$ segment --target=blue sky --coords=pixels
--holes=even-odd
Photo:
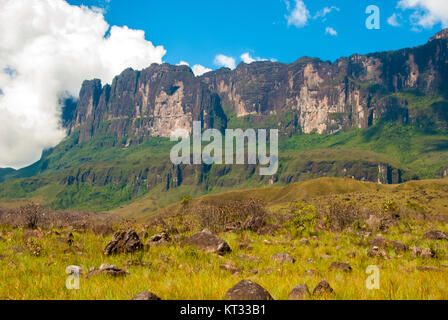
[[[166,1],[144,0],[106,0],[69,0],[70,4],[102,7],[105,8],[105,18],[109,24],[145,30],[147,39],[158,45],[163,45],[167,52],[163,61],[174,64],[185,61],[191,64],[200,64],[213,69],[218,67],[213,61],[218,53],[235,58],[238,65],[242,53],[249,52],[251,56],[277,60],[281,62],[292,62],[303,56],[318,57],[325,60],[332,60],[355,53],[365,53],[403,48],[423,44],[435,33],[443,28],[440,20],[431,26],[418,24],[415,20],[416,13],[427,14],[424,0],[416,0],[422,4],[407,8],[397,7],[399,0],[302,0],[309,14],[306,25],[288,24],[287,17],[296,6],[296,0],[289,0],[289,12],[286,0],[229,0],[225,1],[197,0],[193,1],[177,0]],[[365,22],[368,16],[365,12],[368,5],[377,5],[380,9],[381,30],[370,30],[365,27]],[[395,13],[401,26],[392,26],[387,21]],[[334,9],[323,17],[316,17],[325,7]],[[326,33],[327,26],[336,31],[337,35]]]

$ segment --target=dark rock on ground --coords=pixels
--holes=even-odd
[[[384,238],[384,236],[380,235],[380,234],[374,237],[375,238],[370,239],[368,243],[372,246],[373,246],[377,247],[382,248],[386,247],[388,242],[387,239]]]
[[[244,222],[241,228],[244,230],[249,230],[254,232],[258,232],[262,230],[262,229],[266,224],[266,220],[262,217],[250,217]]]
[[[313,291],[313,295],[317,297],[324,295],[333,294],[334,292],[330,285],[326,280],[322,280],[315,288]]]
[[[309,297],[310,295],[309,289],[307,285],[306,284],[302,284],[293,288],[293,289],[289,295],[289,299],[292,300],[303,300]]]
[[[433,230],[429,231],[424,234],[424,238],[430,240],[448,240],[448,233],[438,230]]]
[[[158,296],[151,292],[147,291],[148,292],[143,292],[136,295],[132,300],[147,301],[158,301],[162,299],[158,297]]]
[[[330,271],[337,270],[343,271],[346,272],[352,272],[352,268],[348,263],[338,262],[333,262],[330,267],[329,269]]]
[[[444,271],[438,268],[426,266],[421,266],[423,267],[417,267],[416,269],[421,272],[442,272]]]
[[[399,241],[393,240],[389,242],[393,247],[394,249],[397,253],[406,252],[408,249],[406,245]]]
[[[171,238],[168,232],[167,233],[166,231],[159,234],[157,234],[151,237],[149,241],[147,243],[148,246],[158,246],[168,244],[171,240]]]
[[[220,267],[221,269],[229,271],[231,274],[235,274],[241,272],[241,268],[238,268],[234,262],[230,261],[229,261],[222,265],[220,265]]]
[[[370,257],[379,257],[384,259],[388,259],[388,257],[385,251],[385,250],[375,246],[366,254]]]
[[[228,290],[224,298],[226,300],[259,300],[257,301],[266,300],[273,300],[273,299],[269,292],[262,287],[258,284],[254,282],[247,280],[242,280],[232,288]]]
[[[102,264],[98,269],[92,268],[87,276],[87,278],[91,278],[91,277],[99,275],[107,275],[113,277],[123,277],[128,275],[129,273],[121,269],[114,265],[104,264]]]
[[[296,261],[290,254],[286,253],[276,253],[278,254],[274,254],[271,258],[271,260],[275,261],[275,262],[283,264],[284,263],[295,263]]]
[[[231,252],[230,246],[222,239],[208,230],[203,230],[203,231],[195,234],[189,238],[185,240],[184,244],[193,246],[207,253],[216,253],[220,255],[224,255],[227,253]]]
[[[144,246],[136,232],[133,230],[125,231],[121,230],[116,232],[113,237],[111,241],[107,244],[103,251],[103,255],[114,255],[122,253],[132,253],[138,251],[143,250]]]

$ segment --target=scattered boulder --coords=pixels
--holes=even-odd
[[[380,249],[379,247],[375,246],[366,254],[370,257],[379,257],[387,260],[388,258],[388,257],[384,249]]]
[[[238,247],[240,251],[241,250],[252,251],[253,249],[253,248],[250,244],[244,243],[239,243]]]
[[[393,247],[394,249],[397,253],[406,252],[408,249],[406,245],[399,241],[393,240],[389,242]]]
[[[26,230],[26,231],[23,236],[25,241],[29,240],[31,238],[43,239],[45,235],[44,234],[42,231],[38,230]]]
[[[242,226],[242,230],[248,230],[250,231],[257,232],[261,231],[264,226],[266,225],[266,221],[263,217],[257,216],[255,217],[251,217],[246,220],[243,224]]]
[[[436,254],[435,253],[432,249],[428,248],[424,248],[421,253],[421,257],[425,259],[429,259],[434,258]]]
[[[330,285],[326,280],[322,280],[315,288],[313,291],[313,295],[317,297],[324,295],[326,295],[333,294],[334,292],[333,287],[332,289]]]
[[[227,242],[212,233],[208,230],[203,230],[203,231],[195,234],[189,238],[185,240],[184,244],[193,246],[207,253],[216,253],[220,255],[224,255],[231,252],[231,249]]]
[[[132,300],[145,301],[159,301],[162,299],[158,297],[158,296],[151,292],[147,291],[148,292],[143,292],[138,294],[135,296],[134,296]]]
[[[226,224],[224,227],[224,231],[227,232],[233,232],[241,228],[241,223],[239,222],[233,222]]]
[[[136,232],[133,230],[125,231],[121,230],[116,232],[113,237],[111,241],[107,244],[102,253],[107,256],[110,255],[114,255],[122,253],[132,253],[138,251],[143,250],[144,246]]]
[[[309,244],[309,239],[305,238],[302,238],[299,242],[300,244],[305,245]]]
[[[417,267],[416,269],[421,272],[442,272],[444,271],[438,268],[426,266],[420,266],[422,267]]]
[[[443,232],[443,231],[436,230],[433,230],[426,232],[423,237],[426,239],[431,240],[448,240],[448,233]]]
[[[410,249],[413,258],[417,258],[420,257],[425,259],[429,259],[435,257],[435,254],[432,249],[428,248],[422,248],[424,249],[414,246],[413,245]]]
[[[329,270],[332,271],[337,270],[345,272],[352,272],[352,268],[348,263],[338,262],[333,262],[330,267]]]
[[[254,282],[247,280],[242,280],[233,287],[228,290],[224,298],[226,300],[253,300],[257,301],[264,300],[274,300],[268,291],[258,284]]]
[[[91,278],[91,277],[103,274],[106,275],[113,277],[123,277],[128,275],[129,273],[121,269],[114,265],[104,264],[103,264],[98,268],[100,269],[92,268],[90,269],[87,278]]]
[[[227,261],[225,264],[221,265],[220,266],[221,269],[229,271],[231,274],[235,274],[241,272],[241,269],[237,267],[235,263],[231,261]]]
[[[290,254],[286,253],[277,253],[272,256],[271,259],[272,260],[276,262],[281,264],[286,263],[295,263],[296,261]]]
[[[378,234],[378,235],[371,239],[370,239],[368,243],[372,246],[382,248],[386,247],[388,242],[386,238],[380,234]]]
[[[154,246],[159,246],[167,244],[171,241],[171,238],[168,232],[164,232],[155,235],[150,238],[150,239],[147,243],[147,244],[149,247]]]
[[[292,289],[291,293],[289,295],[289,299],[292,300],[304,300],[310,296],[310,294],[308,286],[305,284],[300,284]]]

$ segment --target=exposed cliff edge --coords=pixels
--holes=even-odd
[[[431,96],[448,93],[448,29],[440,32],[423,46],[395,51],[352,56],[340,59],[332,63],[313,58],[304,57],[291,64],[267,62],[242,63],[234,70],[224,68],[196,78],[188,66],[154,65],[142,71],[126,70],[114,79],[112,85],[102,86],[99,80],[85,81],[82,87],[77,107],[72,120],[68,122],[69,132],[80,129],[80,142],[86,141],[100,129],[109,134],[127,138],[124,144],[135,143],[147,136],[167,137],[176,128],[191,129],[192,120],[202,120],[205,127],[225,128],[229,116],[243,117],[251,115],[261,122],[268,120],[279,125],[283,132],[293,132],[329,134],[354,128],[368,128],[378,119],[389,118],[408,124],[420,122],[422,114],[409,106],[414,95]],[[281,123],[285,117],[291,120],[286,123]],[[440,110],[441,116],[445,117],[445,110]]]

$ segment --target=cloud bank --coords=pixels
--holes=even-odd
[[[106,82],[110,82],[114,76],[126,68],[142,69],[153,63],[162,63],[162,59],[166,52],[162,46],[154,46],[151,42],[146,40],[144,31],[108,25],[104,18],[102,11],[94,8],[72,6],[63,0],[0,0],[0,67],[0,167],[11,167],[18,168],[31,164],[40,158],[42,150],[57,145],[64,137],[66,132],[60,127],[61,109],[59,103],[61,96],[67,93],[74,96],[78,95],[82,81],[86,79],[99,78]]]
[[[411,17],[411,22],[416,26],[426,28],[431,28],[436,25],[440,23],[444,28],[448,26],[448,1],[444,0],[400,0],[398,3],[398,7],[404,10],[410,9],[415,11],[414,12]]]

